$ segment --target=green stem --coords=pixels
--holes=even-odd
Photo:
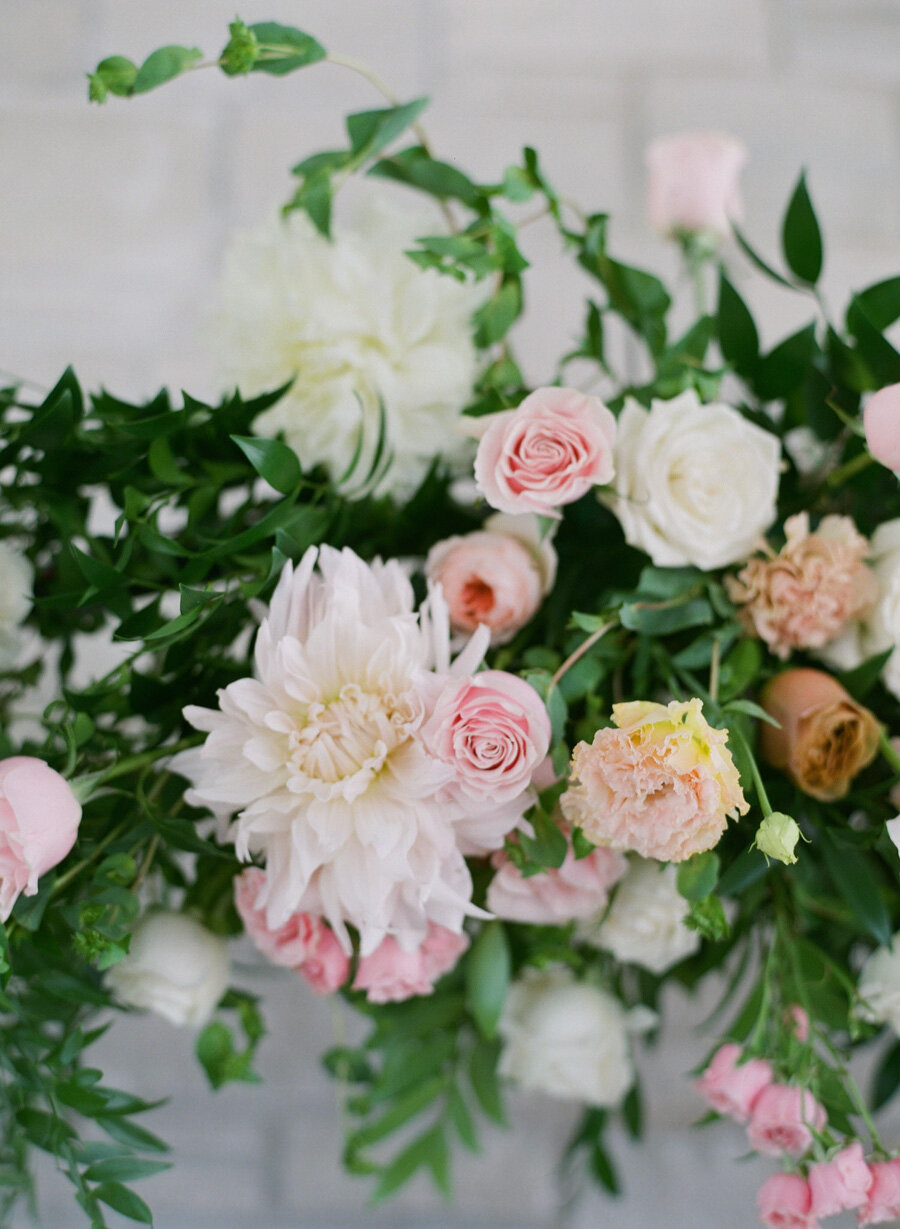
[[[552,677],[548,689],[548,697],[563,677],[577,662],[586,653],[613,627],[617,624],[617,620],[610,620],[590,634],[574,652],[565,660]]]
[[[865,469],[875,461],[869,452],[862,452],[829,474],[826,480],[826,486],[835,488]]]
[[[736,729],[732,729],[728,732],[735,737],[741,744],[751,765],[751,772],[757,796],[765,818],[773,813],[773,809],[763,782],[756,759],[747,740],[741,731]]]
[[[886,727],[881,726],[879,732],[879,748],[884,758],[895,773],[900,775],[900,754],[892,744]]]
[[[98,787],[129,773],[199,744],[203,738],[191,737],[180,741],[120,759],[104,769],[72,779],[70,783],[82,802],[87,801]]]

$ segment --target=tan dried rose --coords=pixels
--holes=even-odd
[[[808,668],[795,668],[777,675],[765,688],[761,697],[761,705],[780,725],[780,729],[763,723],[760,733],[760,753],[770,764],[783,770],[806,793],[822,801],[832,801],[846,795],[853,777],[876,758],[879,740],[879,725],[873,714],[854,700],[836,679],[822,671]]]

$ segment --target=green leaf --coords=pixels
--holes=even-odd
[[[147,1160],[131,1156],[114,1156],[95,1162],[82,1174],[86,1181],[93,1182],[111,1181],[116,1182],[130,1182],[159,1173],[171,1167],[171,1162]]]
[[[422,146],[418,145],[380,159],[367,171],[370,176],[392,179],[417,188],[440,200],[455,198],[470,206],[474,206],[480,195],[477,187],[463,172],[450,164],[433,159]]]
[[[379,152],[417,120],[428,104],[428,98],[422,97],[394,107],[355,113],[347,116],[346,125],[353,155],[359,160],[370,157]]]
[[[325,48],[312,37],[296,28],[273,22],[260,22],[250,25],[249,30],[257,40],[260,51],[252,67],[252,71],[260,71],[275,75],[284,75],[322,60],[328,55]]]
[[[718,306],[718,325],[719,343],[723,356],[732,368],[740,374],[750,372],[756,367],[759,357],[759,336],[752,316],[746,305],[725,274],[724,270],[720,270]]]
[[[876,1111],[891,1100],[900,1085],[900,1042],[895,1042],[882,1056],[874,1075],[871,1102],[871,1110]]]
[[[714,622],[714,613],[709,601],[704,598],[695,598],[687,601],[659,603],[631,602],[621,608],[620,619],[623,626],[646,635],[659,636],[669,634],[696,626],[708,625]]]
[[[704,579],[704,575],[699,569],[688,567],[663,568],[654,566],[647,566],[641,570],[637,588],[642,597],[664,600],[678,597],[696,587],[698,583]]]
[[[818,348],[815,321],[784,340],[762,359],[756,376],[755,387],[760,397],[766,400],[773,400],[785,397],[798,388],[806,377]]]
[[[740,247],[757,269],[782,286],[788,289],[797,290],[796,286],[767,263],[755,250],[737,226],[732,223],[732,231]]]
[[[231,439],[242,451],[256,472],[281,494],[289,494],[296,490],[302,481],[302,473],[300,463],[294,451],[285,443],[277,439],[267,439],[254,436],[248,437],[233,435]]]
[[[818,844],[831,879],[848,906],[861,929],[867,932],[882,946],[890,946],[892,934],[890,915],[882,896],[879,882],[872,868],[871,858],[843,841],[839,841],[829,831],[822,829],[819,833]]]
[[[867,659],[854,669],[837,674],[840,682],[855,699],[859,701],[863,700],[877,683],[887,662],[894,652],[894,646]]]
[[[753,847],[742,852],[723,873],[718,885],[720,894],[728,896],[738,896],[744,889],[768,874],[770,865],[763,856]]]
[[[872,321],[860,299],[855,295],[851,300],[846,317],[848,330],[856,339],[859,352],[873,376],[872,384],[876,387],[900,381],[900,354]]]
[[[515,202],[525,202],[532,198],[538,188],[532,176],[525,169],[511,164],[504,172],[502,186],[503,194],[509,200]]]
[[[70,1139],[74,1138],[75,1132],[64,1120],[59,1117],[42,1110],[26,1107],[18,1110],[15,1115],[17,1123],[24,1131],[30,1142],[43,1150],[57,1154]]]
[[[438,1151],[445,1146],[442,1127],[435,1126],[406,1147],[382,1172],[373,1196],[373,1202],[378,1204],[408,1182],[419,1169],[427,1165],[434,1170]]]
[[[153,1221],[152,1214],[147,1204],[136,1194],[117,1182],[104,1182],[93,1189],[94,1196],[124,1216],[139,1223],[152,1225]]]
[[[496,1035],[497,1026],[505,1003],[510,980],[511,963],[508,943],[504,926],[499,920],[493,920],[484,925],[472,946],[465,964],[466,986],[466,1005],[484,1037],[491,1039]]]
[[[507,1120],[502,1101],[502,1095],[497,1070],[500,1052],[500,1043],[480,1040],[472,1052],[469,1064],[469,1078],[482,1111],[498,1125],[507,1126]]]
[[[785,214],[782,227],[782,247],[787,265],[796,276],[807,283],[816,284],[821,272],[823,261],[823,247],[820,229],[806,185],[805,173],[801,173]]]
[[[454,1084],[448,1091],[447,1102],[447,1111],[448,1117],[464,1146],[476,1154],[480,1151],[480,1146],[474,1120],[462,1094]]]
[[[695,855],[678,864],[677,885],[679,893],[688,901],[697,902],[710,895],[716,886],[719,877],[720,863],[718,855],[712,849]]]
[[[146,92],[163,84],[179,75],[202,58],[202,51],[197,48],[191,48],[175,45],[169,45],[154,51],[144,62],[138,71],[133,83],[132,92],[138,94]]]
[[[475,340],[478,348],[486,348],[503,338],[521,313],[523,304],[521,286],[517,278],[504,282],[496,294],[479,308],[474,317],[476,327]]]
[[[419,1083],[394,1100],[389,1109],[378,1118],[350,1134],[347,1141],[348,1146],[353,1152],[369,1147],[398,1130],[430,1105],[445,1090],[447,1081],[442,1074]]]
[[[536,835],[530,838],[525,832],[519,833],[518,839],[529,859],[543,869],[560,867],[565,859],[568,849],[568,843],[565,836],[554,821],[541,807],[535,807],[528,817]]]
[[[896,276],[872,285],[857,293],[854,298],[874,327],[883,331],[900,318],[900,276]]]
[[[285,207],[285,212],[295,209],[301,209],[305,211],[318,231],[326,238],[331,238],[331,217],[333,192],[330,172],[325,168],[308,176],[297,190],[288,206]]]
[[[111,56],[100,62],[94,74],[89,77],[91,84],[90,97],[92,101],[104,102],[107,92],[122,97],[126,97],[132,94],[139,69],[131,60],[121,56]]]

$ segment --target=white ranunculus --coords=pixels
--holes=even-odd
[[[863,966],[858,981],[858,993],[862,1002],[860,1015],[873,1022],[887,1024],[900,1036],[900,932],[894,935],[892,949],[881,947],[872,952]]]
[[[747,420],[736,409],[721,403],[702,404],[692,389],[668,401],[653,400],[650,411],[629,398],[619,419],[616,449],[615,495],[605,497],[620,521],[628,543],[646,552],[657,566],[693,565],[709,571],[747,558],[775,517],[781,458],[778,438]]]
[[[531,1090],[542,1092],[560,1099],[610,1107],[617,1106],[634,1081],[628,1033],[646,1025],[647,1020],[628,1012],[614,996],[592,985],[576,981],[569,970],[555,967],[541,970],[529,969],[511,986],[498,1029],[504,1042],[498,1068],[500,1074]]]
[[[419,483],[438,453],[455,463],[471,456],[471,443],[459,429],[460,412],[470,399],[477,370],[470,315],[485,291],[431,270],[423,270],[405,255],[417,235],[438,230],[433,218],[407,217],[375,198],[353,229],[336,227],[333,242],[321,237],[304,214],[294,213],[236,237],[226,254],[219,319],[219,344],[223,379],[249,397],[294,380],[284,397],[255,421],[255,430],[264,435],[283,433],[305,466],[322,463],[337,481],[352,463],[362,423],[365,441],[353,482],[364,478],[374,453],[379,427],[379,399],[383,402],[392,464],[378,490],[406,494]]]
[[[593,946],[611,952],[619,961],[639,965],[659,975],[698,949],[701,936],[684,924],[689,905],[677,890],[677,867],[638,858],[632,861],[628,874],[618,885],[609,911],[579,924],[577,936]]]
[[[0,542],[0,666],[9,666],[13,664],[18,653],[20,641],[19,626],[29,613],[32,603],[32,569],[28,559],[4,540]]]
[[[178,912],[159,911],[147,914],[139,923],[132,936],[129,954],[106,974],[107,986],[127,1005],[153,1011],[175,1025],[203,1026],[210,1018],[229,984],[229,960],[227,943],[189,916]]]

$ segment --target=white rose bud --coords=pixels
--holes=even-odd
[[[174,1025],[200,1027],[207,1023],[228,986],[230,973],[227,942],[187,915],[175,912],[155,912],[147,915],[139,922],[133,934],[128,955],[107,972],[106,984],[124,1004],[154,1011]]]
[[[900,931],[893,936],[892,948],[881,947],[872,952],[863,966],[858,981],[858,994],[862,1001],[859,1013],[862,1018],[877,1023],[886,1023],[900,1036]]]
[[[32,606],[32,590],[33,572],[29,560],[6,541],[0,541],[0,666],[7,667],[14,664],[19,651],[20,639],[19,626],[27,616]]]
[[[783,813],[773,812],[762,821],[757,830],[754,843],[756,848],[768,858],[773,858],[787,864],[794,864],[798,860],[794,851],[801,834],[798,824],[793,818]]]
[[[609,951],[621,962],[636,964],[660,974],[697,950],[701,941],[699,933],[684,924],[690,906],[677,890],[677,867],[639,858],[632,862],[628,873],[618,886],[608,913],[580,924],[577,931],[578,937],[595,947]]]

